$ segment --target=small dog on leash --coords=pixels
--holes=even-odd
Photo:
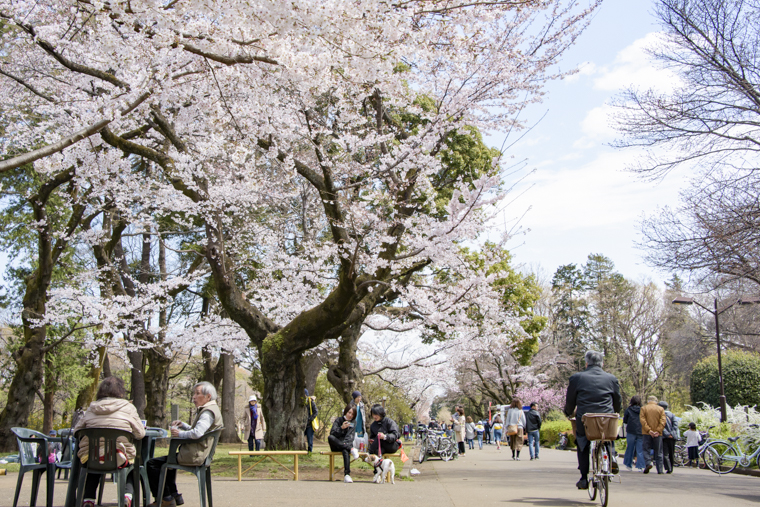
[[[375,474],[373,480],[374,483],[383,484],[381,483],[389,482],[395,485],[394,475],[395,477],[395,465],[391,459],[383,459],[374,454],[361,453],[359,458],[363,461],[373,466],[375,470]]]

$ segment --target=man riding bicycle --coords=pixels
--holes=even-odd
[[[618,380],[615,376],[602,370],[603,358],[602,353],[595,351],[587,351],[585,355],[586,367],[584,371],[576,373],[570,377],[564,412],[570,418],[575,410],[576,424],[576,435],[577,455],[581,479],[575,484],[580,489],[588,489],[589,485],[587,477],[590,465],[590,443],[585,434],[585,430],[582,420],[583,415],[587,413],[618,413],[621,409],[621,398]],[[618,473],[617,461],[612,460],[612,473]]]

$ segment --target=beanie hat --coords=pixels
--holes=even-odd
[[[361,396],[361,393],[357,390],[358,391],[353,391],[352,395],[352,399],[356,399],[357,397]]]

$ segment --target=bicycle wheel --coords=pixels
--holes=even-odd
[[[418,463],[423,463],[427,457],[427,439],[423,439],[420,445],[419,453],[418,458]]]
[[[674,458],[675,466],[680,467],[684,466],[688,459],[688,448],[682,445],[676,445],[675,450]]]
[[[718,441],[714,441],[707,446],[703,454],[703,458],[709,469],[714,472],[720,474],[724,474],[732,472],[738,466],[738,455],[735,449],[728,442]]]
[[[596,444],[592,442],[592,446],[590,460],[591,467],[590,474],[588,493],[590,500],[592,501],[596,499],[597,491],[597,486],[596,473],[599,469],[599,453]]]
[[[599,485],[599,496],[600,502],[602,507],[607,507],[608,503],[608,494],[609,478],[606,474],[600,478]]]

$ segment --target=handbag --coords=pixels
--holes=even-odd
[[[506,435],[509,436],[517,435],[518,433],[518,425],[514,424],[515,425],[508,425],[506,431]]]
[[[623,439],[627,438],[627,433],[626,424],[623,424],[619,426],[617,438],[619,439]]]
[[[320,422],[318,418],[316,416],[311,422],[313,430],[316,432],[319,430],[320,426]]]

